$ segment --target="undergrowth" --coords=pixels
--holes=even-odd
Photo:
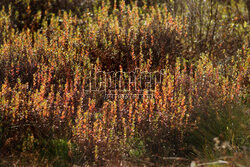
[[[103,165],[121,163],[136,162],[159,165],[172,163],[186,165],[198,157],[197,163],[207,160],[214,160],[222,157],[231,165],[235,165],[234,160],[249,151],[249,80],[249,26],[246,13],[247,9],[243,2],[237,3],[232,0],[231,7],[233,12],[229,14],[227,8],[219,2],[213,1],[185,2],[183,6],[167,9],[177,2],[160,3],[152,4],[144,2],[139,3],[120,1],[118,5],[104,1],[100,3],[94,3],[79,15],[79,10],[51,12],[47,15],[41,11],[33,18],[40,20],[37,28],[32,28],[32,24],[25,26],[17,27],[13,20],[13,11],[18,10],[10,5],[8,11],[4,6],[0,14],[0,118],[0,163],[8,166],[12,160],[7,159],[18,159],[19,164],[50,164],[54,166],[85,165]],[[95,91],[92,82],[94,78],[99,77],[96,82],[104,84],[104,77],[115,79],[120,78],[120,85],[127,85],[129,77],[122,74],[134,71],[134,77],[147,76],[151,72],[157,81],[161,78],[160,82],[154,82],[149,87],[147,77],[142,79],[141,85],[135,85],[131,84],[127,90],[118,91],[119,87],[112,89],[117,82],[106,81],[107,87]],[[125,93],[136,95],[140,91],[140,98],[125,98],[120,94]],[[112,97],[105,96],[104,90],[114,93]],[[34,1],[27,3],[29,10],[31,6]],[[153,97],[147,99],[149,91]],[[35,161],[29,162],[30,156]],[[117,76],[113,76],[113,72],[117,72]]]

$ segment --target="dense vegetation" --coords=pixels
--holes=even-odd
[[[0,22],[0,165],[51,165],[55,166],[86,165],[102,165],[133,166],[137,163],[149,165],[182,165],[199,164],[213,160],[233,166],[248,165],[249,143],[249,65],[250,58],[249,43],[249,2],[241,0],[214,1],[216,0],[184,1],[173,0],[167,1],[109,1],[49,0],[45,2],[40,0],[12,0],[10,1],[1,1]],[[108,97],[101,91],[92,91],[90,72],[105,71],[106,77],[111,77],[109,72],[114,71],[120,74],[124,72],[133,72],[139,69],[138,77],[144,71],[150,72],[163,71],[162,82],[153,85],[153,98],[147,98],[148,88],[141,86],[137,87],[143,95],[138,98],[119,98],[119,90],[113,91],[116,96]],[[136,94],[135,89],[130,89],[125,93]],[[120,84],[127,84],[127,79],[125,75]]]

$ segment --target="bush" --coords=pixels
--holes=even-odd
[[[163,4],[150,6],[126,5],[125,1],[120,1],[119,8],[105,3],[99,4],[84,12],[80,18],[69,12],[61,12],[41,21],[41,28],[35,31],[28,27],[17,30],[12,23],[12,11],[7,12],[2,10],[0,14],[0,33],[2,38],[0,48],[0,110],[1,156],[6,156],[16,153],[33,153],[41,155],[53,163],[55,156],[60,158],[54,163],[59,165],[70,163],[74,164],[105,165],[111,158],[119,161],[126,157],[136,157],[140,160],[149,156],[151,161],[156,162],[167,156],[187,156],[190,149],[188,144],[193,143],[186,137],[190,135],[198,140],[203,140],[203,136],[195,135],[208,125],[217,135],[205,137],[210,141],[220,133],[228,136],[227,140],[232,141],[233,132],[226,134],[225,128],[231,123],[231,109],[225,106],[232,106],[244,98],[247,104],[249,54],[248,43],[245,29],[249,25],[243,20],[238,23],[234,20],[226,20],[223,12],[219,13],[219,8],[224,8],[218,4],[216,8],[208,2],[203,2],[203,7],[208,4],[211,14],[207,13],[202,17],[204,22],[203,26],[197,25],[198,18],[194,16],[181,18],[179,12],[174,13],[175,17],[171,14]],[[120,77],[122,86],[127,84],[126,76],[121,72],[133,72],[137,69],[141,70],[136,75],[141,76],[143,71],[150,72],[161,72],[162,76],[161,82],[153,85],[153,98],[147,98],[148,88],[142,86],[137,88],[142,95],[138,98],[118,98],[122,94],[117,90],[108,89],[114,93],[115,98],[106,98],[104,92],[92,91],[92,80],[96,77],[88,74],[100,71],[110,72],[114,71],[119,72],[116,77]],[[210,121],[214,121],[222,128],[216,131]],[[69,143],[75,144],[75,149],[70,157],[71,149]],[[134,94],[139,93],[132,89],[124,93]],[[194,146],[200,149],[207,143],[199,145],[194,142]],[[235,127],[230,125],[230,129],[234,132]],[[112,77],[110,73],[105,73],[107,77]],[[145,83],[148,79],[144,78],[141,82]],[[198,131],[190,132],[198,127]],[[203,38],[207,39],[201,44]],[[190,24],[186,19],[191,19]],[[223,44],[217,46],[218,42]],[[206,146],[212,147],[212,144]]]

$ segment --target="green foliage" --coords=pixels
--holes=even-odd
[[[145,150],[145,145],[142,140],[138,139],[140,138],[132,137],[134,138],[129,139],[127,144],[129,145],[126,147],[129,147],[125,149],[129,151],[128,152],[129,157],[133,158],[134,159],[139,159],[144,156],[145,156],[146,151]]]
[[[67,140],[63,139],[56,139],[54,140],[48,140],[42,141],[46,143],[44,143],[41,145],[39,145],[44,147],[41,150],[40,157],[41,155],[42,159],[48,159],[49,162],[54,166],[68,166],[70,161],[70,159],[69,155],[71,147],[69,142]]]
[[[240,104],[231,104],[233,105],[228,105],[218,108],[209,107],[209,111],[206,112],[206,114],[202,113],[199,114],[200,120],[198,126],[197,124],[197,129],[191,130],[184,141],[189,144],[192,148],[194,154],[207,159],[216,159],[220,157],[225,157],[230,155],[233,156],[235,152],[242,152],[244,147],[249,148],[250,143],[248,134],[249,132],[249,128],[250,119],[249,114],[246,107]],[[190,154],[191,157],[195,155]]]

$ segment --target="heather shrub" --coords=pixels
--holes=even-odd
[[[0,13],[0,35],[1,39],[0,52],[0,157],[9,156],[13,154],[32,154],[44,163],[60,166],[64,164],[89,165],[105,165],[112,159],[118,162],[127,158],[131,158],[139,160],[149,158],[153,162],[163,161],[164,157],[192,157],[189,152],[196,153],[194,150],[204,151],[203,147],[212,147],[211,140],[222,133],[227,141],[240,145],[240,141],[236,141],[233,136],[244,136],[241,132],[236,134],[236,129],[241,127],[241,119],[237,115],[235,104],[240,106],[244,103],[248,104],[249,48],[246,31],[249,26],[244,19],[237,22],[223,18],[225,13],[218,10],[223,7],[216,3],[202,2],[203,8],[208,5],[202,17],[204,24],[200,25],[194,24],[199,18],[180,15],[178,10],[174,12],[170,12],[165,4],[150,5],[146,3],[138,4],[130,4],[120,0],[118,6],[103,2],[86,9],[80,17],[71,12],[61,11],[39,21],[42,26],[35,31],[31,27],[16,29],[11,22],[12,12],[17,9],[11,7],[7,13],[4,8]],[[127,90],[122,90],[118,87],[111,89],[114,84],[128,85],[128,76],[122,74],[135,71],[136,78],[148,72],[158,72],[161,76],[161,82],[154,83],[149,88],[143,84],[148,82],[147,78],[142,78],[142,84],[137,87],[133,85]],[[108,96],[101,90],[96,91],[92,82],[95,78],[103,84],[112,85],[105,91],[114,93],[112,97]],[[111,71],[117,72],[117,79],[113,82],[103,79],[113,77]],[[204,139],[203,134],[208,125],[214,135],[207,134]],[[128,94],[135,95],[141,93],[139,98],[124,98]],[[214,130],[213,121],[221,128]],[[206,138],[210,143],[203,143]],[[147,97],[150,92],[153,98]],[[194,142],[201,141],[201,145]],[[235,121],[231,114],[235,115]],[[189,145],[195,145],[194,149]]]

